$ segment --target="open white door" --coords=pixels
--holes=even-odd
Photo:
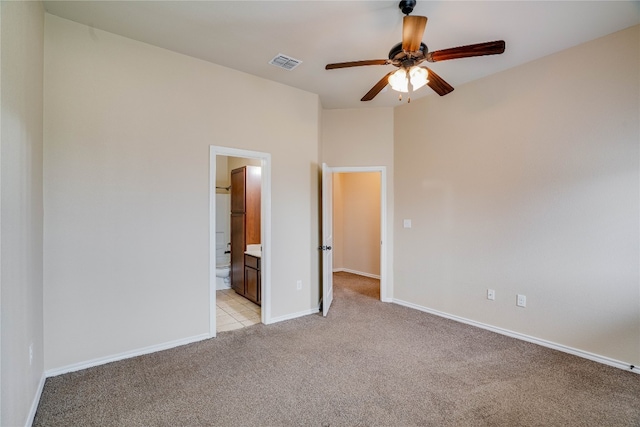
[[[320,248],[322,251],[322,280],[323,296],[322,300],[323,316],[326,316],[333,299],[333,262],[332,254],[333,226],[332,222],[333,212],[333,194],[332,171],[330,167],[323,163],[322,168],[322,245]]]

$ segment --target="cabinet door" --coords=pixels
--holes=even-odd
[[[261,288],[261,271],[259,268],[257,271],[257,298],[256,302],[260,307],[261,305],[261,299],[262,295]]]
[[[246,297],[254,302],[259,303],[258,295],[259,285],[259,271],[245,266],[245,277]]]
[[[245,214],[231,213],[231,285],[234,290],[241,295],[245,295],[244,264],[244,252],[246,247],[245,242]]]
[[[246,225],[246,244],[261,244],[261,168],[256,166],[247,166],[245,177],[245,203]]]
[[[245,167],[231,170],[231,212],[240,213],[245,213],[245,186],[246,184]]]

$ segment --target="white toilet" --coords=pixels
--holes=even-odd
[[[216,257],[216,290],[230,289],[230,264],[229,260],[227,255],[227,257]]]
[[[216,245],[216,290],[230,289],[230,253],[228,253],[228,245],[222,243]],[[224,235],[220,236],[216,232],[218,241],[218,238],[224,239]]]
[[[216,290],[230,289],[230,198],[229,194],[216,194]]]

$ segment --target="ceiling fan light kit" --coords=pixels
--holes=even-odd
[[[425,68],[416,66],[409,69],[409,74],[412,87],[414,91],[421,88],[429,82],[428,77],[428,72]]]
[[[391,74],[388,78],[388,82],[392,89],[401,92],[408,92],[408,85],[409,81],[406,75],[406,70],[400,69]]]
[[[387,60],[379,59],[336,63],[325,65],[327,70],[360,66],[377,65],[393,65],[399,69],[386,74],[360,101],[371,101],[388,83],[394,91],[400,92],[400,101],[403,93],[418,90],[423,86],[427,85],[442,97],[455,89],[429,68],[418,66],[423,62],[437,62],[447,60],[480,56],[502,54],[505,50],[505,42],[502,40],[463,46],[430,52],[427,47],[422,41],[427,22],[427,17],[421,16],[409,16],[416,4],[416,0],[403,0],[399,3],[399,7],[405,15],[403,21],[402,42],[394,46],[390,51]]]
[[[411,85],[411,90],[412,92],[419,89],[423,86],[428,83],[428,72],[426,68],[415,66],[409,69],[401,68],[389,75],[388,82],[392,89],[402,93],[407,93],[410,91],[409,84]],[[402,100],[401,94],[398,100]],[[410,102],[410,98],[408,98],[408,102]]]

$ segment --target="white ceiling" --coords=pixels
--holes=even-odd
[[[318,94],[325,109],[389,106],[398,105],[397,92],[385,89],[373,101],[361,102],[360,98],[384,75],[395,68],[391,65],[358,67],[326,71],[323,67],[328,63],[372,59],[386,59],[390,48],[401,40],[402,14],[398,7],[399,0],[316,1],[45,1],[45,8],[49,13],[94,27]],[[412,15],[428,16],[428,23],[423,40],[430,51],[501,39],[507,41],[504,55],[461,59],[429,64],[430,68],[454,87],[640,23],[640,1],[419,1]],[[295,70],[287,71],[267,63],[279,53],[304,61]],[[417,91],[414,97],[437,96],[429,87]],[[594,51],[593,60],[598,61],[598,53]]]

